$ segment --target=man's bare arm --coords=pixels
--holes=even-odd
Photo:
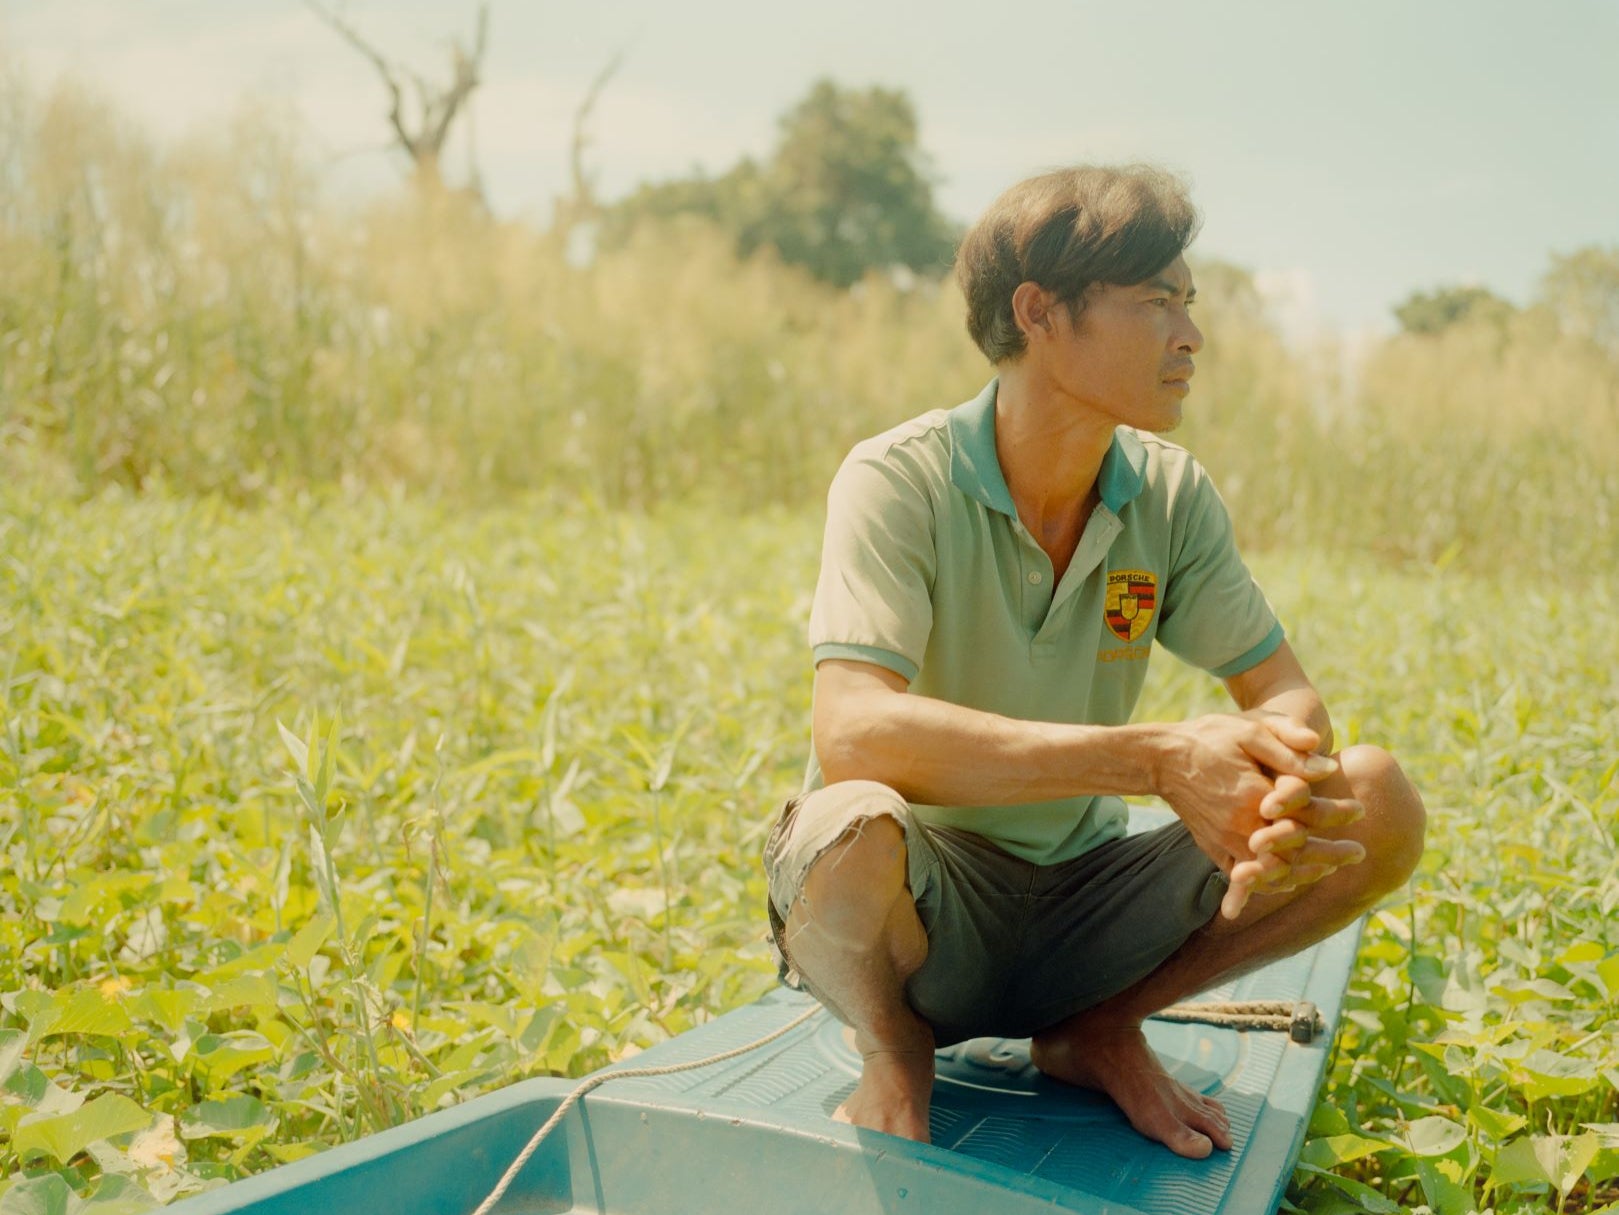
[[[1274,653],[1255,666],[1224,680],[1227,691],[1240,710],[1257,715],[1276,715],[1288,717],[1312,729],[1321,738],[1316,751],[1326,755],[1332,751],[1333,731],[1324,702],[1310,681],[1289,644],[1285,641]]]
[[[941,805],[1002,805],[1084,795],[1148,794],[1163,797],[1185,822],[1199,846],[1228,873],[1238,861],[1254,858],[1248,838],[1266,823],[1259,815],[1260,802],[1275,789],[1272,773],[1294,775],[1301,783],[1318,778],[1326,761],[1310,755],[1321,742],[1317,733],[1288,719],[1213,715],[1186,722],[1098,726],[1021,721],[910,694],[903,677],[872,664],[829,659],[816,668],[814,725],[816,751],[827,783],[858,778],[882,781],[913,802]]]

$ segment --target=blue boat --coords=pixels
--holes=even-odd
[[[1276,1002],[1313,1015],[1313,1029],[1277,1032],[1188,1022],[1149,1022],[1148,1041],[1178,1080],[1221,1099],[1230,1117],[1234,1148],[1199,1161],[1183,1159],[1134,1133],[1109,1099],[1048,1080],[1030,1065],[1026,1040],[978,1039],[940,1051],[931,1120],[932,1145],[923,1145],[831,1121],[830,1114],[855,1085],[860,1063],[844,1029],[804,996],[783,989],[650,1050],[604,1073],[696,1063],[689,1071],[614,1079],[570,1107],[492,1208],[503,1215],[837,1215],[1076,1212],[1086,1215],[1266,1215],[1276,1209],[1298,1155],[1329,1055],[1360,933],[1357,923],[1313,948],[1202,995],[1199,1000]],[[175,1215],[292,1215],[360,1211],[407,1215],[473,1215],[531,1139],[581,1081],[540,1078],[173,1205]],[[723,1060],[705,1062],[789,1027],[772,1041]],[[1132,827],[1163,821],[1139,812]]]

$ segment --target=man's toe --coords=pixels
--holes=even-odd
[[[1189,1158],[1200,1159],[1208,1157],[1213,1152],[1213,1141],[1207,1136],[1183,1125],[1179,1125],[1171,1135],[1165,1138],[1166,1145],[1178,1155]]]

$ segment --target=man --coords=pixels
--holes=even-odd
[[[1421,853],[1424,813],[1420,797],[1385,751],[1355,746],[1334,755],[1329,717],[1234,548],[1228,515],[1205,473],[1185,451],[1158,437],[1178,425],[1203,337],[1189,315],[1195,289],[1183,256],[1197,218],[1180,184],[1154,169],[1085,167],[1038,176],[1007,191],[964,239],[956,264],[972,334],[997,376],[974,402],[924,415],[855,447],[834,480],[811,630],[815,669],[812,754],[803,795],[788,804],[766,848],[772,918],[785,969],[855,1031],[863,1075],[837,1115],[858,1125],[926,1141],[935,1048],[973,1035],[1030,1036],[1032,1061],[1051,1077],[1108,1092],[1139,1131],[1187,1157],[1232,1144],[1224,1108],[1170,1078],[1148,1048],[1141,1026],[1147,1015],[1218,981],[1305,947],[1347,924],[1408,878]],[[1238,712],[1175,723],[1128,724],[1153,641],[1222,678]],[[1179,819],[1159,832],[1125,837],[1123,794],[1158,795]]]

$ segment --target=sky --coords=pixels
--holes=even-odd
[[[490,43],[473,115],[478,167],[496,213],[545,220],[566,186],[573,115],[598,71],[623,56],[591,119],[588,161],[604,198],[697,168],[721,173],[743,155],[768,156],[780,117],[818,78],[903,89],[914,102],[942,210],[967,222],[1016,179],[1048,167],[1084,161],[1151,160],[1186,175],[1206,222],[1193,252],[1253,270],[1290,335],[1368,335],[1393,328],[1391,308],[1415,290],[1475,283],[1524,304],[1553,253],[1619,241],[1619,1],[1359,0],[1355,3],[1023,0],[1001,15],[964,0],[820,0],[814,5],[735,0],[490,0]],[[374,69],[299,0],[0,0],[0,56],[40,91],[65,74],[91,85],[159,140],[217,128],[241,104],[280,104],[303,117],[329,189],[338,197],[396,188],[405,164],[389,143],[386,95]],[[384,53],[430,78],[447,79],[451,37],[471,42],[477,6],[469,0],[333,0],[338,10]],[[446,160],[451,179],[466,173],[466,140]]]

